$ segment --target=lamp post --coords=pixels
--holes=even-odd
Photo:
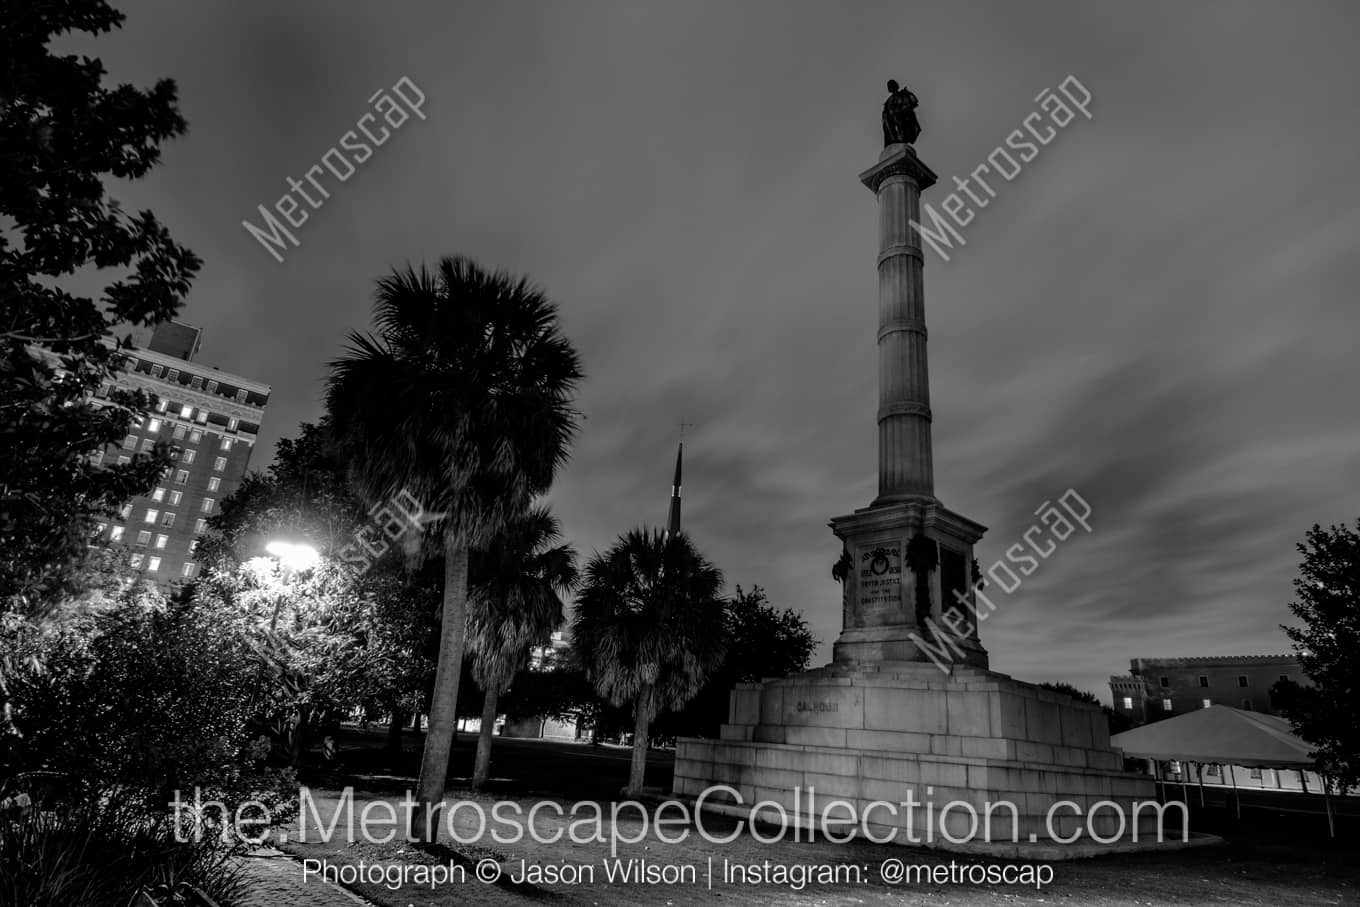
[[[283,572],[282,580],[284,585],[299,572],[315,567],[320,557],[316,549],[307,544],[276,540],[267,544],[265,551],[278,562]],[[270,634],[275,632],[284,596],[280,593],[277,597],[270,625]]]

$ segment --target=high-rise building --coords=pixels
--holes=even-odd
[[[116,376],[117,386],[149,392],[157,401],[120,443],[94,456],[98,462],[126,462],[137,452],[150,450],[158,440],[171,444],[174,462],[149,494],[132,499],[116,517],[98,522],[93,544],[123,546],[133,568],[166,586],[195,578],[199,567],[194,552],[208,520],[244,478],[255,445],[271,390],[270,386],[193,361],[201,339],[201,330],[172,321],[156,328],[147,346],[126,351],[126,368]]]

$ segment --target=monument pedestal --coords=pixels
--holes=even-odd
[[[1100,708],[979,668],[956,664],[949,674],[928,663],[904,662],[849,668],[833,666],[788,678],[738,686],[731,694],[731,722],[723,726],[720,740],[681,739],[677,747],[674,794],[694,798],[716,785],[729,785],[738,796],[706,796],[704,805],[781,822],[775,803],[787,811],[787,823],[816,828],[828,802],[844,799],[866,823],[859,831],[873,838],[1002,856],[1057,858],[1087,853],[1060,843],[1080,830],[1078,842],[1089,850],[1092,833],[1111,840],[1101,850],[1132,843],[1132,824],[1138,824],[1141,842],[1156,842],[1157,812],[1146,807],[1135,813],[1134,803],[1156,800],[1152,778],[1123,771],[1123,755],[1110,747],[1107,721]],[[1121,838],[1116,810],[1103,806],[1088,822],[1088,811],[1102,800],[1119,805],[1128,823]],[[843,806],[829,817],[845,818]],[[982,820],[991,815],[990,835]],[[973,830],[971,813],[980,818]]]

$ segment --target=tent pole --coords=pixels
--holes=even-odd
[[[1154,778],[1156,782],[1159,801],[1165,803],[1165,797],[1162,779],[1161,775],[1160,760],[1152,759],[1151,761],[1153,769]]]
[[[1236,807],[1236,817],[1240,822],[1241,814],[1240,792],[1239,794],[1235,780],[1235,766],[1228,765],[1224,767],[1229,773],[1232,785]]]
[[[1329,793],[1330,784],[1327,775],[1322,775],[1322,785],[1325,805],[1329,828],[1330,837],[1334,839],[1335,835],[1334,821],[1333,816]]]
[[[1187,816],[1189,812],[1186,778],[1189,770],[1189,761],[1183,761],[1181,766],[1180,779],[1180,784],[1182,791],[1182,802],[1186,809]]]
[[[1195,763],[1198,779],[1201,807],[1205,809],[1205,799],[1203,775],[1204,763]]]
[[[1310,793],[1307,786],[1306,771],[1304,770],[1299,770],[1300,779],[1302,790],[1305,794]]]

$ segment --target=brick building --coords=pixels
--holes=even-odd
[[[1302,684],[1308,683],[1298,659],[1290,655],[1261,655],[1256,656],[1220,656],[1177,658],[1133,658],[1129,675],[1111,676],[1109,681],[1114,709],[1139,725],[1214,704],[1277,714],[1269,689],[1283,678]]]
[[[118,386],[143,390],[154,396],[157,402],[120,444],[95,455],[97,462],[125,461],[138,451],[149,451],[158,440],[171,444],[175,462],[150,494],[133,499],[116,518],[98,523],[93,543],[123,546],[133,567],[166,586],[196,577],[198,566],[194,557],[197,541],[220,502],[234,491],[246,473],[271,390],[270,386],[193,361],[201,339],[200,329],[173,322],[157,326],[147,346],[126,352],[126,369],[115,379]]]

